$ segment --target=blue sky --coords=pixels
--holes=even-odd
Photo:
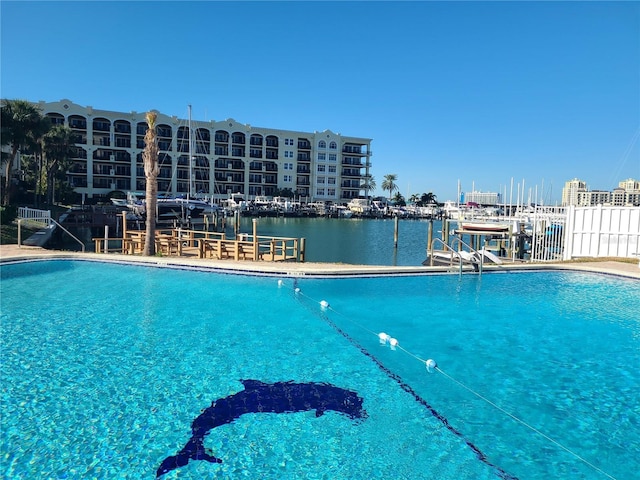
[[[1,1],[1,98],[54,101],[65,98],[100,109],[138,112],[152,109],[185,118],[190,103],[194,120],[234,120],[256,126],[306,131],[330,130],[347,135],[372,138],[372,171],[379,188],[385,174],[396,173],[399,191],[408,198],[412,193],[434,192],[440,201],[456,198],[458,179],[463,190],[499,191],[515,198],[518,183],[525,183],[524,191],[549,205],[559,200],[564,182],[578,176],[592,189],[611,190],[622,179],[640,177],[640,2],[178,2],[14,2]]]

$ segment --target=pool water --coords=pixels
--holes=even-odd
[[[2,413],[1,478],[154,478],[162,460],[179,452],[191,437],[191,423],[214,402],[243,392],[242,378],[271,382],[324,382],[359,394],[367,418],[354,419],[330,409],[320,416],[313,410],[291,413],[247,413],[207,433],[204,446],[223,463],[192,460],[161,478],[367,479],[389,477],[405,479],[566,478],[630,478],[640,470],[640,410],[637,387],[640,382],[640,282],[592,274],[551,272],[340,279],[281,278],[246,276],[80,261],[58,260],[5,265],[0,268]],[[403,350],[380,344],[376,334],[383,331],[398,339]],[[435,358],[441,371],[429,374],[420,359]],[[505,411],[536,429],[540,434],[509,417]]]

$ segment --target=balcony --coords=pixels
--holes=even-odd
[[[109,137],[94,137],[93,140],[93,145],[104,146],[110,146],[111,142]]]
[[[86,130],[87,126],[86,121],[72,120],[69,122],[69,126],[71,129]]]
[[[110,124],[109,122],[99,121],[94,121],[93,124],[93,130],[96,131],[101,131],[108,132],[110,129]]]
[[[362,146],[358,145],[344,145],[342,151],[344,153],[355,154],[360,155],[364,155],[367,153],[362,152]]]
[[[131,142],[130,138],[116,138],[116,147],[125,148],[130,148],[131,146]]]
[[[361,161],[349,159],[343,159],[342,164],[343,165],[347,165],[360,168],[364,167],[364,165]]]
[[[158,127],[157,128],[156,132],[158,137],[171,138],[172,136],[172,132],[170,128],[166,128]],[[146,133],[146,128],[145,128],[143,133]]]

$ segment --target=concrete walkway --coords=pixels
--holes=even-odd
[[[149,257],[115,254],[101,254],[48,250],[43,248],[12,245],[0,245],[0,264],[11,261],[42,258],[88,259],[107,262],[111,261],[161,266],[178,267],[182,266],[201,269],[210,269],[214,271],[287,276],[325,276],[329,277],[346,276],[405,275],[444,273],[457,273],[459,268],[415,266],[377,266],[325,263],[263,262],[201,259],[178,257]],[[640,279],[640,264],[607,260],[599,262],[571,262],[527,264],[484,265],[484,271],[527,270],[575,270],[616,275],[631,278]],[[467,271],[472,271],[470,266]]]

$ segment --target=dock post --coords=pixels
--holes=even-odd
[[[433,218],[431,217],[429,221],[428,231],[427,242],[427,253],[431,252],[433,237]]]
[[[300,239],[299,259],[300,262],[304,262],[305,260],[305,245],[306,241],[304,237],[303,237],[301,238]]]
[[[396,214],[395,218],[394,229],[394,248],[397,248],[398,244],[398,236],[399,222],[399,218]]]
[[[123,239],[126,238],[127,234],[127,219],[126,217],[127,213],[128,212],[124,211],[122,213],[122,235]]]
[[[442,233],[442,240],[445,245],[448,245],[449,237],[449,220],[445,219],[443,224]]]
[[[126,236],[127,238],[127,220],[126,216],[127,212],[123,210],[122,215],[122,254],[127,253],[126,246],[127,248]]]
[[[257,229],[257,219],[255,218],[253,220],[252,218],[252,223],[253,245],[253,259],[254,261],[258,260],[259,257],[258,252]]]

